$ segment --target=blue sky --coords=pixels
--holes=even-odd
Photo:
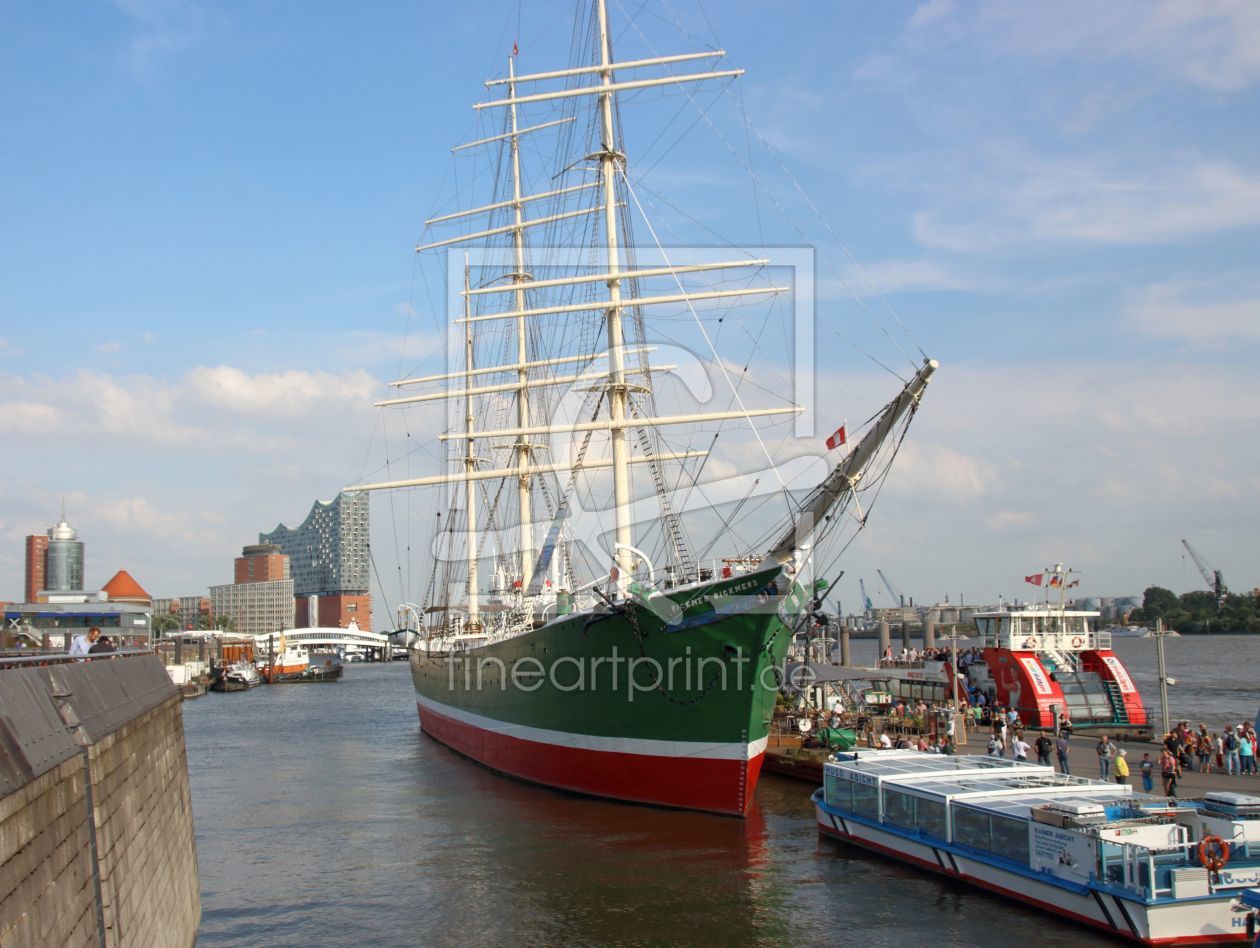
[[[1151,582],[1184,591],[1200,584],[1177,541],[1187,536],[1238,590],[1259,584],[1256,344],[1260,339],[1260,8],[1248,0],[1204,2],[811,4],[610,2],[621,50],[638,55],[720,45],[747,74],[732,87],[697,96],[733,144],[729,149],[701,121],[669,151],[646,113],[664,102],[680,135],[697,116],[685,100],[640,94],[626,106],[630,166],[699,222],[675,221],[674,238],[703,243],[709,227],[736,244],[817,245],[843,277],[863,283],[776,163],[781,159],[914,336],[943,365],[872,525],[852,551],[849,578],[883,571],[919,599],[1017,595],[1022,575],[1061,559],[1079,568],[1087,595],[1135,594]],[[471,195],[447,149],[482,132],[471,107],[519,37],[523,71],[563,64],[571,33],[562,4],[228,3],[105,1],[6,7],[0,32],[0,95],[6,127],[0,155],[0,354],[8,371],[0,395],[0,432],[10,456],[0,483],[0,598],[21,598],[22,537],[55,523],[61,503],[87,543],[89,585],[125,567],[154,595],[184,595],[227,580],[238,548],[281,521],[291,524],[375,465],[373,398],[399,370],[404,337],[433,330],[425,309],[442,300],[411,259],[425,216]],[[867,343],[864,316],[821,265],[820,360],[845,398],[879,377],[827,328]],[[375,500],[376,549],[396,549],[385,534],[391,502]],[[764,191],[741,171],[731,152],[751,159]],[[739,106],[778,159],[744,131]]]

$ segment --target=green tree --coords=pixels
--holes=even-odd
[[[1160,619],[1166,619],[1169,612],[1178,609],[1180,605],[1177,595],[1162,587],[1152,586],[1145,590],[1142,608],[1133,611],[1132,619],[1139,622],[1151,624]]]
[[[176,616],[169,613],[165,613],[154,616],[153,623],[153,629],[156,634],[160,636],[174,630],[178,630],[181,626],[180,619]]]

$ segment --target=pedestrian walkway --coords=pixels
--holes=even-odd
[[[1260,796],[1260,776],[1252,775],[1232,776],[1218,771],[1214,766],[1212,774],[1202,774],[1186,768],[1178,779],[1177,794],[1179,798],[1200,797],[1208,791],[1229,791]],[[1152,760],[1156,762],[1153,777],[1155,795],[1163,795],[1158,760],[1162,745],[1148,742],[1124,741],[1111,738],[1116,747],[1126,749],[1130,775],[1127,782],[1139,792],[1143,790],[1140,765],[1144,753],[1150,753]],[[1099,779],[1099,767],[1095,747],[1102,733],[1078,733],[1070,739],[1069,764],[1073,775]],[[960,753],[984,755],[991,734],[986,728],[971,733]],[[1024,739],[1032,744],[1040,731],[1024,729]],[[1056,755],[1052,753],[1051,758],[1058,770]],[[1030,760],[1036,762],[1035,754],[1030,754]],[[1053,732],[1048,732],[1053,741]]]

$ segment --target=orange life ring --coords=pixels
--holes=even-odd
[[[1076,636],[1071,639],[1071,644],[1073,648],[1080,648],[1084,643],[1084,639],[1080,636]]]
[[[1230,857],[1230,851],[1229,844],[1218,835],[1209,835],[1202,839],[1198,847],[1198,857],[1202,866],[1212,872],[1217,872],[1227,863]]]
[[[1036,648],[1036,639],[1030,636],[1023,644],[1024,649],[1032,650]]]

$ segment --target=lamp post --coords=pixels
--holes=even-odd
[[[1168,676],[1166,669],[1164,640],[1168,634],[1164,628],[1162,619],[1157,619],[1155,633],[1160,693],[1162,734],[1167,735],[1171,729],[1168,701],[1168,685],[1175,684],[1175,679]]]

